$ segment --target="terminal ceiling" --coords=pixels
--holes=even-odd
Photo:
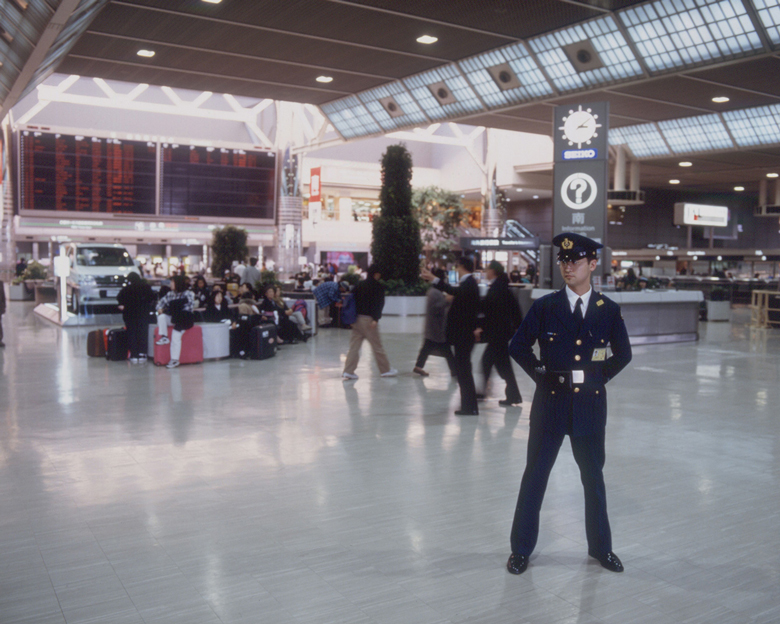
[[[549,135],[554,105],[607,99],[611,105],[612,142],[625,142],[643,163],[642,186],[666,186],[670,178],[681,178],[686,188],[726,189],[741,183],[749,192],[766,173],[780,170],[780,0],[446,0],[223,0],[218,4],[197,0],[8,0],[2,7],[0,98],[17,97],[54,69],[61,73],[318,104],[345,138],[357,138],[446,120]],[[582,41],[592,44],[603,67],[577,72],[568,61],[561,46]],[[485,68],[508,63],[522,85],[515,89],[500,90]],[[57,38],[41,51],[47,28],[70,4],[70,19],[60,24]],[[442,105],[429,87],[443,82],[457,101]],[[684,39],[694,31],[711,38],[711,44],[698,47]],[[392,118],[380,101],[393,97],[403,114]],[[439,38],[431,46],[416,42],[421,34]],[[682,23],[679,33],[663,40],[660,27],[669,32]],[[138,57],[139,49],[154,50],[153,58]],[[679,161],[693,161],[694,167],[681,171]],[[713,103],[712,97],[729,97],[726,103]],[[36,42],[39,59],[30,67]],[[333,78],[328,84],[316,81],[320,75]]]

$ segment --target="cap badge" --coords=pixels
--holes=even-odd
[[[561,246],[561,248],[565,250],[571,250],[574,246],[574,244],[570,239],[566,238],[562,241]]]

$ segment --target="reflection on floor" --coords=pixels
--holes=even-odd
[[[17,623],[345,623],[529,622],[540,623],[766,623],[780,621],[780,561],[778,540],[780,460],[780,331],[750,332],[744,309],[733,324],[703,324],[701,343],[637,348],[632,365],[610,385],[607,482],[615,549],[627,567],[624,575],[609,574],[586,556],[581,485],[568,443],[564,445],[548,489],[538,550],[527,573],[517,578],[505,573],[509,528],[524,463],[530,402],[511,410],[497,406],[504,387],[496,380],[478,418],[456,418],[457,392],[441,359],[432,358],[425,381],[409,374],[419,345],[420,320],[383,322],[385,345],[399,378],[379,379],[366,345],[354,384],[339,379],[349,332],[327,329],[306,345],[285,347],[275,359],[261,362],[223,361],[173,370],[86,358],[86,328],[61,330],[33,316],[31,304],[13,303],[4,319],[7,345],[0,357],[0,623]],[[518,372],[523,397],[531,399],[532,383]]]

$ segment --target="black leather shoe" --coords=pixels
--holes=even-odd
[[[478,416],[479,414],[480,413],[476,410],[471,411],[469,410],[457,410],[454,412],[456,416]]]
[[[506,565],[508,571],[512,574],[518,575],[523,573],[528,568],[528,556],[517,554],[511,554]]]
[[[588,551],[590,556],[598,560],[603,567],[608,570],[613,572],[620,573],[624,571],[624,568],[622,563],[618,557],[614,552],[610,551],[602,555],[599,555],[592,551]]]
[[[499,406],[504,407],[508,407],[515,406],[522,403],[522,400],[515,401],[505,400],[499,400]]]

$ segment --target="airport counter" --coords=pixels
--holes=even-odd
[[[635,292],[604,292],[605,296],[619,304],[632,345],[694,341],[699,339],[698,328],[700,307],[704,297],[702,291],[644,290]],[[546,289],[534,289],[530,297],[535,300],[554,291]]]

